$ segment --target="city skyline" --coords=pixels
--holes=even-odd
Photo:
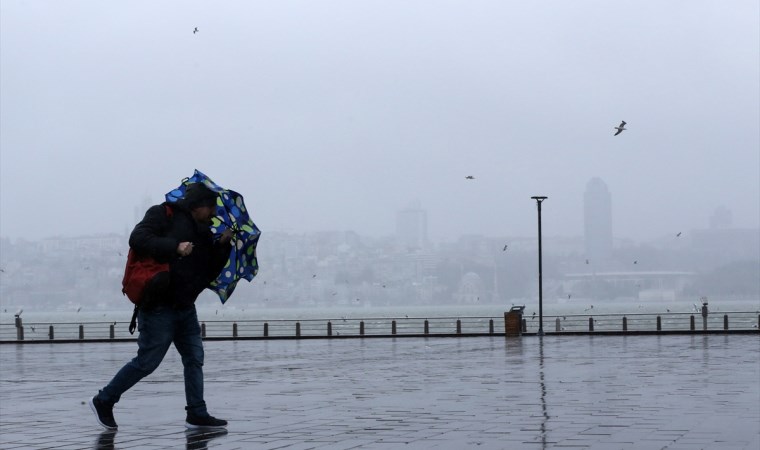
[[[547,233],[545,229],[556,230],[551,223],[546,228],[546,218],[544,235],[552,237],[579,237],[584,240],[586,247],[586,254],[595,259],[609,257],[614,241],[648,242],[679,233],[681,234],[697,230],[716,228],[754,229],[754,227],[734,227],[733,212],[724,205],[718,205],[706,213],[703,221],[693,226],[675,229],[666,229],[657,234],[639,239],[616,234],[613,227],[615,211],[612,207],[612,195],[605,181],[597,175],[584,182],[585,188],[577,215],[583,218],[583,228],[576,233]],[[309,230],[275,229],[262,230],[265,239],[268,232],[287,233],[353,232],[370,237],[395,237],[406,246],[423,248],[427,244],[446,242],[470,235],[493,237],[534,238],[535,231],[532,227],[523,234],[510,234],[507,229],[502,233],[487,234],[474,231],[457,235],[431,236],[429,227],[438,228],[440,224],[429,221],[429,211],[418,198],[407,202],[404,206],[395,209],[389,216],[394,218],[393,226],[380,233],[365,233],[360,230],[344,228]],[[99,232],[94,235],[128,235],[132,229],[142,218],[146,210],[155,203],[161,203],[147,195],[143,195],[139,203],[132,208],[132,220],[124,222],[122,229]],[[10,236],[0,234],[0,238],[15,240],[33,240],[63,238],[73,238],[93,235],[89,233],[61,234],[39,236],[34,239]]]

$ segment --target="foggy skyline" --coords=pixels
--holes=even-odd
[[[225,187],[243,193],[253,219],[265,235],[270,231],[350,230],[373,236],[394,234],[396,213],[416,200],[427,213],[428,233],[433,241],[471,233],[493,236],[533,236],[536,230],[536,207],[531,195],[549,196],[542,209],[544,235],[583,235],[583,195],[587,181],[597,176],[610,188],[614,237],[640,240],[707,227],[717,208],[727,208],[737,229],[760,227],[760,9],[756,1],[632,2],[396,2],[161,2],[27,1],[1,0],[0,5],[0,236],[27,239],[124,231],[134,226],[134,208],[147,196],[155,203],[197,168]],[[621,120],[627,121],[626,132],[612,136]]]

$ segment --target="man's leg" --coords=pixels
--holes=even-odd
[[[174,323],[174,311],[169,308],[159,307],[148,311],[139,310],[138,317],[138,352],[136,357],[126,364],[102,390],[96,396],[97,400],[103,404],[111,406],[120,400],[121,395],[132,387],[143,378],[151,373],[159,366],[172,342]]]
[[[204,360],[204,351],[201,336],[201,331],[194,306],[187,309],[178,311],[178,319],[174,337],[174,344],[181,356],[184,369],[185,390],[188,414],[200,417],[208,416],[204,396],[203,366]]]

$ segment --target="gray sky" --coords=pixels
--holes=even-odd
[[[33,238],[122,231],[134,225],[133,210],[147,194],[155,202],[198,167],[221,185],[242,192],[261,230],[306,231],[348,228],[370,236],[393,233],[396,211],[417,199],[428,212],[431,238],[468,234],[535,235],[536,215],[531,195],[545,195],[543,227],[546,235],[582,235],[582,194],[590,177],[602,177],[612,193],[614,235],[642,240],[707,225],[709,215],[721,204],[731,209],[736,227],[757,227],[760,219],[760,9],[756,0],[708,1],[354,1],[34,1],[0,0],[0,236]],[[613,127],[625,119],[630,129],[613,138]]]

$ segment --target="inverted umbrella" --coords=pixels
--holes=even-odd
[[[183,198],[188,185],[195,183],[202,183],[212,191],[218,193],[216,212],[216,216],[212,219],[211,230],[217,240],[226,229],[233,230],[232,245],[229,257],[220,275],[210,284],[209,288],[216,292],[223,304],[227,301],[234,291],[238,281],[242,279],[250,281],[255,277],[258,271],[256,248],[260,234],[260,231],[252,221],[245,206],[242,195],[234,191],[222,188],[200,171],[195,170],[193,176],[183,179],[179,187],[166,194],[165,198],[169,202],[175,202]]]

